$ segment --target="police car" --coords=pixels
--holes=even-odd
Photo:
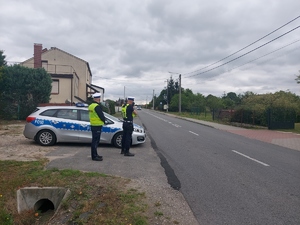
[[[26,124],[23,133],[26,138],[35,140],[38,143],[43,146],[50,146],[56,143],[61,142],[91,143],[92,137],[91,129],[89,119],[89,112],[86,104],[78,104],[75,106],[55,106],[37,107],[35,111],[26,118]],[[121,148],[121,143],[123,131],[122,127],[123,121],[104,112],[106,120],[102,130],[100,143],[106,143],[111,144],[118,148]],[[141,126],[134,124],[134,130],[132,136],[132,145],[141,144],[145,142],[146,136],[145,129]]]

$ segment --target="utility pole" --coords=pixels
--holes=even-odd
[[[181,74],[179,74],[179,114],[181,114]]]
[[[167,85],[166,89],[167,87],[167,92],[166,99],[165,99],[167,103],[167,107],[166,112],[168,112],[168,88],[169,80],[167,78]]]
[[[154,109],[154,88],[153,90],[153,111]]]

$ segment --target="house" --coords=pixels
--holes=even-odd
[[[48,50],[47,48],[43,49],[42,44],[38,44],[34,43],[34,56],[31,58],[19,64],[30,68],[39,68],[43,67],[51,76],[52,80],[52,89],[50,99],[50,104],[70,104],[78,102],[86,102],[87,98],[91,95],[96,92],[100,92],[102,95],[102,102],[104,98],[104,88],[91,84],[92,80],[92,73],[90,69],[89,63],[83,60],[56,47],[52,47]]]

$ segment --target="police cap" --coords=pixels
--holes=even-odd
[[[101,93],[95,93],[91,96],[94,98],[100,98],[101,97]]]

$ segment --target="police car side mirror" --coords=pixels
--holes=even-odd
[[[105,119],[105,125],[113,124],[113,122],[111,120],[107,119]]]

